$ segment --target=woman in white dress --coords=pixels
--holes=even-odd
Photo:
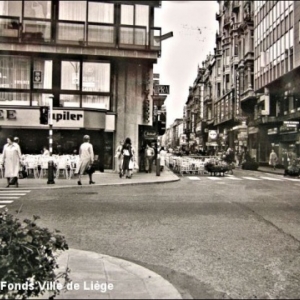
[[[120,178],[122,173],[123,156],[121,152],[123,145],[123,141],[120,141],[120,142],[117,148],[116,149],[115,155],[116,161],[115,159],[116,163],[116,170],[119,174]]]
[[[17,188],[18,186],[18,178],[20,167],[21,153],[20,146],[16,143],[13,140],[13,136],[12,138],[11,136],[7,138],[7,144],[4,146],[3,151],[3,159],[5,170],[5,176],[7,179],[7,187],[9,187],[11,178],[15,178],[15,183]]]
[[[160,157],[160,170],[163,171],[165,166],[165,160],[167,152],[164,148],[165,147],[161,147],[161,149],[159,153]]]
[[[76,173],[80,174],[79,175],[78,185],[82,185],[81,181],[81,177],[87,169],[94,161],[94,153],[92,144],[90,142],[90,137],[86,134],[83,138],[83,142],[80,147],[79,152],[79,162],[77,166],[75,174]],[[89,173],[89,184],[93,184],[96,183],[92,181],[92,173]]]

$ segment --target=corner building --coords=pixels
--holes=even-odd
[[[145,121],[143,117],[143,101],[148,99],[152,108],[153,64],[157,62],[161,49],[161,28],[154,27],[154,9],[160,7],[160,1],[0,1],[0,145],[2,149],[8,135],[19,136],[23,153],[38,154],[44,146],[49,144],[49,126],[40,124],[40,107],[48,105],[49,97],[53,96],[53,154],[60,149],[64,153],[70,153],[80,145],[85,134],[90,135],[94,150],[104,164],[105,169],[114,169],[114,151],[119,142],[129,136],[132,140],[134,148],[138,150],[143,141],[141,133],[152,125],[152,120]]]

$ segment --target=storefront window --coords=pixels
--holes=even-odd
[[[64,90],[79,90],[79,86],[80,66],[80,62],[78,61],[62,61],[61,66],[61,89]]]
[[[52,60],[49,60],[35,59],[33,65],[33,73],[34,71],[33,78],[33,85],[34,89],[52,89],[52,72],[53,64]]]
[[[21,57],[11,56],[0,56],[0,88],[19,89],[30,89],[30,59]]]
[[[25,93],[7,92],[0,92],[0,105],[12,105],[25,106],[29,106],[30,104],[30,95],[29,93]]]
[[[85,94],[82,98],[82,107],[87,108],[92,108],[109,110],[110,105],[110,97],[108,96],[87,95],[86,96]]]
[[[80,107],[80,97],[81,96],[77,95],[61,94],[60,97],[60,106],[65,107]]]
[[[54,95],[50,94],[46,94],[36,93],[38,94],[33,94],[32,106],[48,106],[49,104],[49,98]]]

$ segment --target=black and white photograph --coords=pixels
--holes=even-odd
[[[191,1],[140,1],[90,0],[80,1],[46,0],[42,1],[12,0],[0,2],[0,299],[300,299],[300,9],[300,1],[240,1],[231,0]]]

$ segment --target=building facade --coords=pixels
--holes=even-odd
[[[259,130],[259,143],[258,155],[260,161],[267,161],[272,147],[281,159],[284,153],[294,152],[298,157],[300,154],[300,135],[299,131],[300,111],[300,91],[299,84],[300,76],[299,29],[300,3],[296,1],[254,1],[255,25],[255,38],[254,42],[255,50],[255,90],[257,94],[257,103],[255,107],[255,123]]]
[[[161,29],[154,26],[154,9],[160,7],[160,1],[54,1],[0,1],[0,144],[5,145],[7,135],[19,136],[23,153],[40,153],[44,145],[48,146],[48,126],[39,124],[40,107],[49,105],[49,98],[53,96],[53,152],[70,153],[81,144],[83,135],[89,134],[95,151],[107,170],[114,167],[114,151],[120,140],[131,137],[135,149],[139,149],[146,132],[152,125],[152,118],[145,118],[145,101],[148,101],[150,112],[152,116],[153,72],[153,64],[157,62],[161,49]]]

